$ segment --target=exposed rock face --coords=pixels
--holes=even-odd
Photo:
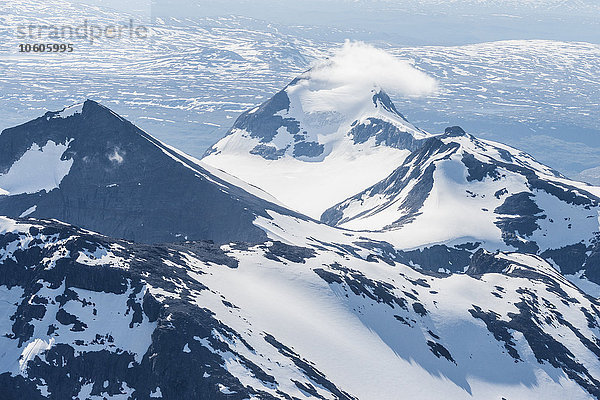
[[[4,130],[0,136],[0,179],[18,163],[25,163],[24,153],[40,148],[45,152],[45,145],[63,144],[66,149],[56,155],[56,162],[67,161],[71,164],[67,174],[58,181],[51,190],[34,188],[25,193],[0,195],[0,214],[15,217],[25,214],[32,217],[57,219],[114,237],[143,242],[170,242],[188,240],[212,240],[219,243],[233,241],[260,242],[266,238],[264,232],[252,224],[257,215],[267,217],[267,209],[289,214],[285,209],[253,195],[230,182],[225,174],[208,169],[199,162],[163,144],[106,108],[92,101],[86,101],[80,111],[71,115],[50,112],[42,117],[22,125]],[[22,179],[34,179],[41,169],[53,167],[32,163],[29,168],[34,176]]]

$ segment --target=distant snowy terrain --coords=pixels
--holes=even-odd
[[[100,101],[162,139],[198,157],[222,136],[240,113],[266,100],[297,75],[309,68],[313,61],[324,57],[345,38],[361,35],[351,29],[326,31],[321,27],[290,27],[243,17],[223,17],[191,19],[157,18],[152,22],[134,17],[136,23],[148,25],[152,29],[151,39],[96,40],[93,45],[84,40],[76,40],[73,54],[18,54],[16,25],[23,22],[81,25],[85,19],[99,24],[128,23],[131,15],[102,8],[32,0],[27,2],[2,4],[0,42],[0,105],[3,115],[0,129],[15,125],[41,114],[44,109],[57,109],[90,98]],[[376,45],[415,63],[415,67],[439,79],[441,90],[437,95],[421,99],[406,98],[390,91],[390,95],[405,115],[418,126],[437,133],[450,125],[460,125],[473,134],[509,144],[529,152],[541,161],[571,176],[597,166],[600,158],[599,102],[595,94],[600,88],[600,45],[591,43],[536,40],[516,40],[450,47],[406,47],[402,39],[394,40],[392,35],[387,40],[377,39]],[[554,1],[557,8],[562,3],[566,10],[580,5]],[[581,175],[596,181],[593,175]]]
[[[596,94],[600,89],[600,46],[588,43],[571,43],[548,41],[506,41],[455,47],[428,47],[404,49],[389,49],[392,53],[413,59],[416,65],[441,81],[442,91],[437,97],[422,99],[395,99],[398,107],[416,124],[428,130],[440,132],[447,125],[460,125],[473,134],[512,145],[530,153],[539,160],[569,175],[597,165],[600,158],[600,138],[597,116],[600,109],[600,100]]]

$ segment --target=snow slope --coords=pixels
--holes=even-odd
[[[59,187],[62,180],[68,174],[74,161],[67,159],[63,160],[62,157],[68,147],[68,143],[59,144],[49,141],[43,147],[33,144],[11,167],[6,173],[0,173],[0,187],[4,188],[5,193],[0,192],[0,194],[9,195],[14,195],[27,193],[32,194],[43,190],[48,192]]]
[[[132,397],[195,398],[199,395],[212,398],[311,399],[398,399],[398,392],[411,398],[485,399],[499,396],[506,398],[593,399],[600,393],[600,349],[596,343],[600,319],[597,301],[586,296],[539,257],[510,253],[491,254],[479,251],[467,275],[437,276],[423,273],[371,251],[354,246],[341,247],[316,230],[302,240],[313,243],[300,247],[272,240],[255,246],[234,244],[218,247],[203,242],[153,246],[116,241],[54,222],[34,220],[20,221],[0,218],[0,264],[1,328],[0,379],[2,387],[29,398],[77,396]],[[285,217],[274,216],[276,224],[285,225]],[[36,267],[19,262],[26,256]]]

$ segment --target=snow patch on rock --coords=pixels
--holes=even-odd
[[[44,190],[48,192],[59,187],[60,183],[69,172],[73,164],[73,159],[62,159],[64,152],[68,149],[69,143],[56,143],[52,141],[48,141],[45,145],[41,147],[37,144],[33,144],[30,149],[26,151],[20,159],[16,161],[6,173],[0,175],[0,186],[4,189],[0,194],[12,195],[37,193]]]
[[[24,349],[19,360],[19,366],[22,373],[26,373],[27,363],[31,360],[45,351],[49,349],[53,346],[55,341],[54,338],[50,338],[47,343],[44,339],[37,338],[27,344]]]
[[[37,205],[35,205],[29,208],[19,215],[19,218],[23,218],[28,216],[35,212],[37,208]]]
[[[61,111],[53,115],[51,118],[67,118],[77,114],[81,114],[82,112],[84,103],[79,103],[65,108]]]

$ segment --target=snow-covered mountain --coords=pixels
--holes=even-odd
[[[539,163],[529,155],[505,145],[475,138],[458,127],[447,128],[445,134],[427,139],[419,149],[411,154],[396,170],[385,179],[326,211],[320,219],[328,224],[354,230],[381,231],[381,237],[399,247],[412,248],[442,244],[459,247],[471,244],[471,252],[480,246],[491,250],[516,250],[527,253],[542,254],[566,274],[574,274],[587,268],[594,276],[599,267],[597,248],[600,231],[600,188],[567,179],[559,173]],[[464,264],[453,268],[467,268]]]
[[[598,221],[598,200],[584,184],[575,183],[510,147],[476,139],[456,127],[441,135],[430,135],[407,123],[382,90],[367,91],[356,109],[349,106],[316,115],[345,115],[345,123],[331,122],[309,132],[309,121],[292,104],[308,105],[292,95],[296,80],[276,99],[242,116],[226,141],[239,134],[237,144],[260,163],[294,162],[323,166],[335,154],[397,154],[399,165],[380,185],[385,194],[409,204],[405,226],[396,219],[375,231],[340,229],[292,212],[264,191],[194,159],[148,135],[103,106],[89,101],[4,131],[0,136],[0,212],[14,218],[0,217],[0,386],[15,399],[111,398],[220,399],[396,399],[400,392],[411,398],[505,398],[594,399],[600,395],[599,301],[563,276],[555,266],[574,265],[588,281],[600,283],[596,263],[600,250],[587,236]],[[487,252],[485,230],[432,246],[431,236],[416,237],[424,247],[409,250],[398,235],[431,211],[426,204],[434,192],[450,200],[440,227],[458,215],[478,217],[478,207],[492,207],[498,218],[484,221],[497,227],[503,252]],[[538,225],[561,235],[545,239],[560,242],[584,239],[559,253],[527,254],[533,241],[524,231]],[[145,244],[113,239],[56,220],[70,220],[83,227],[142,241],[181,241],[169,244]],[[209,238],[220,243],[182,241],[187,237]],[[367,196],[363,205],[384,200],[386,196]],[[339,207],[331,216],[352,212],[352,207]],[[359,215],[352,214],[343,224],[362,221]],[[451,261],[464,273],[450,275]],[[278,172],[267,164],[262,173]],[[544,223],[557,223],[553,231]]]
[[[201,242],[151,246],[110,239],[54,221],[4,219],[0,217],[0,386],[10,399],[118,398],[213,399],[398,399],[398,392],[409,398],[485,399],[502,398],[594,399],[600,395],[599,302],[583,294],[541,258],[513,253],[476,253],[467,275],[446,276],[424,273],[386,257],[384,253],[352,245],[340,246],[315,229],[302,247],[271,240],[258,245],[232,244],[220,247]],[[303,235],[288,233],[285,241],[296,242]],[[284,227],[287,217],[279,217],[274,222]]]
[[[301,75],[265,103],[241,114],[225,137],[209,149],[203,161],[267,191],[291,208],[316,218],[329,206],[384,178],[412,151],[419,148],[420,142],[431,135],[412,125],[396,108],[385,91],[376,86],[368,87],[333,83],[318,77],[319,67]]]
[[[417,128],[406,120],[383,91],[377,87],[368,93],[357,91],[348,96],[348,85],[333,88],[316,79],[312,70],[297,79],[267,102],[242,114],[228,134],[211,149],[203,160],[269,192],[289,207],[333,226],[365,233],[369,238],[390,244],[401,261],[422,268],[445,272],[465,272],[476,249],[515,251],[541,255],[591,294],[600,294],[598,246],[600,227],[600,188],[568,179],[525,153],[503,144],[476,138],[457,127],[448,128],[444,134],[434,135]],[[348,194],[337,204],[330,203]]]
[[[269,195],[197,160],[161,142],[139,129],[110,110],[90,100],[82,104],[70,107],[58,112],[49,112],[41,117],[22,125],[4,130],[0,135],[0,215],[53,218],[115,237],[144,242],[199,240],[260,242],[266,238],[264,231],[252,223],[259,216],[268,216],[267,210],[290,214]]]
[[[472,43],[501,21],[507,32],[526,10],[539,19],[547,10],[570,17],[553,19],[553,30],[569,31],[573,20],[585,31],[599,6],[590,0],[501,0],[372,2],[352,1],[366,12],[346,28],[283,25],[245,17],[161,18],[146,21],[151,35],[143,40],[76,39],[73,54],[19,54],[18,25],[118,24],[137,17],[81,2],[30,0],[0,4],[0,49],[2,129],[38,113],[42,98],[54,107],[92,96],[154,129],[152,133],[197,154],[230,124],[228,119],[247,109],[201,161],[167,145],[93,100],[52,113],[0,133],[0,399],[322,399],[600,399],[600,188],[573,181],[542,163],[565,167],[588,180],[596,177],[599,44],[540,40],[507,41],[451,47],[400,47],[449,32],[447,43]],[[263,100],[343,38],[363,35],[408,62],[380,53],[368,45],[349,42],[344,66],[332,72],[340,54],[300,75],[268,101]],[[422,100],[375,82],[399,71],[413,91],[441,86]],[[459,122],[483,135],[561,159],[539,161],[515,148],[473,136],[455,126],[433,135],[414,125],[436,132]],[[361,31],[374,14],[380,33]],[[428,32],[426,27],[442,15],[446,23]],[[488,18],[482,10],[503,13]]]

